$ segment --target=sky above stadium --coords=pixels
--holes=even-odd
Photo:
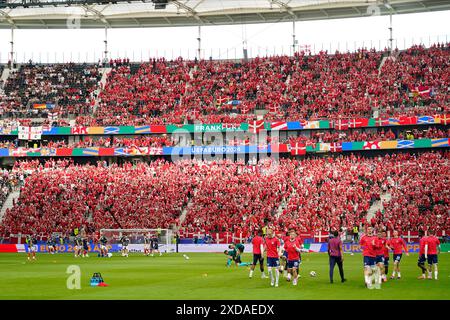
[[[100,29],[62,29],[58,30],[14,30],[16,61],[21,62],[31,59],[36,62],[95,62],[103,57],[105,31]],[[243,58],[243,43],[246,38],[249,57],[279,54],[292,54],[292,22],[287,23],[242,25],[211,27],[202,27],[202,58],[226,59]],[[331,52],[353,50],[364,46],[382,49],[388,45],[389,31],[389,16],[371,16],[371,17],[303,22],[296,22],[296,35],[299,46],[308,45],[314,53],[322,49]],[[111,29],[108,32],[108,48],[111,58],[127,57],[134,61],[144,61],[151,57],[164,56],[169,59],[181,56],[192,59],[196,56],[198,31],[198,27],[185,27],[181,28]],[[394,45],[401,49],[415,44],[422,43],[427,46],[432,43],[450,41],[450,10],[441,12],[395,15],[393,17]],[[7,62],[10,49],[11,30],[0,30],[0,63]]]

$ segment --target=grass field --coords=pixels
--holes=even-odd
[[[417,255],[404,256],[402,262],[402,280],[391,280],[384,284],[381,290],[369,290],[364,287],[362,272],[362,258],[360,254],[350,255],[346,254],[344,266],[348,283],[340,283],[337,267],[335,271],[335,284],[330,284],[328,278],[328,255],[315,253],[303,254],[299,285],[295,287],[280,277],[280,288],[270,287],[270,280],[260,278],[260,272],[257,268],[253,279],[248,279],[248,267],[225,267],[226,259],[223,254],[213,253],[201,253],[189,254],[190,260],[185,260],[181,254],[170,254],[156,257],[146,257],[141,254],[132,254],[128,259],[116,254],[111,258],[100,258],[92,256],[88,258],[75,258],[69,254],[38,254],[36,261],[27,261],[25,254],[0,254],[0,299],[176,299],[212,300],[217,299],[338,299],[441,299],[450,300],[450,254],[441,254],[439,258],[440,276],[438,281],[432,280],[416,280],[420,269],[416,266]],[[81,272],[81,290],[67,290],[66,282],[69,275],[66,271],[69,265],[79,265]],[[94,272],[100,272],[109,287],[91,287],[88,282]],[[313,278],[308,275],[311,270],[317,271],[317,277]],[[245,254],[243,261],[250,261],[250,254]]]

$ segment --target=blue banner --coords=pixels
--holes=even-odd
[[[258,147],[260,146],[195,146],[193,147],[163,147],[163,154],[174,155],[200,155],[223,154],[234,154],[257,153],[263,153],[270,152],[270,146]]]
[[[59,244],[55,246],[58,253],[74,253],[74,248],[73,250],[74,245],[72,244],[65,244],[63,245]],[[100,251],[100,244],[96,244],[90,243],[89,246],[89,252],[95,252],[99,253]],[[107,245],[108,251],[111,252],[118,252],[120,251],[120,247],[117,243],[112,245]],[[37,247],[37,252],[40,253],[48,252],[48,246],[45,244],[38,244]],[[27,253],[29,251],[28,246],[29,245],[25,244],[25,249]]]

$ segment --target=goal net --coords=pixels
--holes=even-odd
[[[144,252],[144,237],[149,234],[152,239],[155,235],[158,239],[158,251],[165,253],[175,252],[176,247],[174,238],[173,231],[169,229],[101,229],[100,231],[108,240],[108,244],[112,245],[112,246],[116,245],[117,250],[121,250],[121,245],[120,240],[122,236],[126,236],[129,238],[130,242],[128,246],[129,252]]]

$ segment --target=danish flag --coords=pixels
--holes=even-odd
[[[298,143],[298,142],[294,144],[291,144],[291,155],[305,155],[306,153],[306,147],[304,143]]]
[[[448,115],[440,115],[440,124],[442,124],[446,125],[450,124],[450,114],[446,114]]]
[[[216,100],[217,104],[220,105],[221,105],[229,101],[231,99],[228,97],[218,97]]]
[[[378,126],[388,126],[389,124],[389,119],[387,118],[376,118],[375,121],[375,125]]]
[[[254,121],[250,123],[249,124],[249,131],[253,133],[259,133],[259,131],[264,130],[264,120],[256,120],[258,121]]]
[[[251,110],[247,107],[249,106],[243,105],[242,105],[241,109],[240,107],[241,113],[246,114]]]
[[[269,108],[269,112],[272,113],[277,113],[279,110],[279,106],[274,104],[272,105],[270,105]]]
[[[340,119],[335,121],[335,129],[340,130],[348,130],[349,126],[349,124],[348,120],[344,119]]]
[[[334,142],[336,143],[331,143],[330,146],[330,151],[333,152],[342,152],[342,143],[338,142]]]

